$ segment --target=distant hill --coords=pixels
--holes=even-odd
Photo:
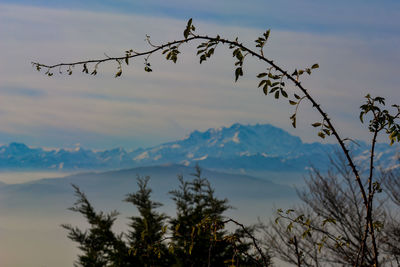
[[[31,148],[24,144],[16,143],[0,146],[0,169],[7,170],[105,170],[129,168],[143,166],[151,166],[167,164],[180,164],[191,167],[197,163],[206,168],[247,172],[252,171],[303,171],[309,168],[312,163],[314,167],[325,169],[329,166],[329,155],[333,155],[334,151],[338,149],[338,145],[315,143],[303,143],[300,138],[292,135],[281,129],[268,124],[244,125],[234,123],[231,127],[213,128],[203,132],[195,131],[183,139],[148,148],[131,151],[120,148],[102,151],[96,151],[77,147],[73,149],[59,149],[47,150],[40,148]],[[378,144],[376,149],[378,158],[381,164],[385,167],[396,165],[398,159],[397,153],[399,145]],[[366,143],[357,140],[357,145],[350,144],[351,151],[359,161],[364,160],[369,148]]]
[[[178,175],[182,175],[185,180],[193,179],[194,168],[180,165],[141,167],[130,169],[97,173],[93,172],[84,173],[58,178],[48,178],[21,184],[0,185],[0,210],[2,214],[13,213],[20,213],[45,214],[65,212],[66,208],[72,206],[74,199],[72,184],[78,185],[98,207],[110,210],[116,208],[121,211],[132,210],[131,204],[121,202],[127,194],[137,191],[137,176],[151,176],[149,186],[154,190],[153,198],[167,205],[166,209],[173,210],[173,205],[168,192],[178,188]],[[204,169],[202,176],[210,181],[217,195],[221,198],[228,198],[233,206],[239,209],[242,214],[262,216],[271,212],[273,203],[284,203],[297,198],[295,191],[292,187],[272,182],[267,177],[261,179],[246,175],[223,173]]]

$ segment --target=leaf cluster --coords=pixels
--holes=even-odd
[[[366,100],[366,103],[360,106],[361,111],[359,117],[361,122],[364,123],[364,117],[369,114],[371,115],[371,119],[370,119],[368,124],[368,128],[370,132],[380,132],[384,129],[389,138],[391,146],[395,142],[400,142],[400,124],[397,122],[399,118],[400,114],[400,105],[392,105],[393,108],[395,108],[395,113],[391,113],[388,109],[384,109],[385,103],[385,98],[381,97],[371,97],[369,94],[365,96]]]

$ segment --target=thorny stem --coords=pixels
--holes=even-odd
[[[372,139],[370,159],[370,163],[368,183],[368,203],[366,217],[366,223],[364,232],[360,248],[358,252],[355,264],[357,265],[359,261],[360,255],[365,255],[366,249],[366,244],[369,230],[371,232],[374,254],[374,263],[376,267],[378,266],[378,259],[377,261],[378,253],[374,233],[372,218],[372,210],[373,208],[372,203],[374,191],[373,193],[372,188],[372,179],[373,175],[375,146],[378,133],[382,128],[380,129],[375,129],[374,134]],[[360,264],[362,266],[364,262],[365,257],[362,257]],[[374,114],[374,119],[376,119],[376,114]]]
[[[132,58],[139,57],[147,55],[152,54],[158,51],[176,44],[180,44],[186,42],[197,39],[201,39],[202,38],[195,37],[191,37],[186,39],[177,41],[169,42],[160,46],[154,46],[155,48],[151,50],[144,52],[135,52],[135,54],[127,56],[116,57],[112,57],[106,56],[106,58],[89,60],[79,61],[71,63],[61,63],[53,65],[48,65],[35,62],[31,62],[33,66],[41,67],[49,69],[52,69],[57,67],[70,66],[80,65],[94,63],[100,64],[105,62],[112,61],[121,61],[125,59],[126,58]]]
[[[376,129],[373,136],[371,148],[370,165],[370,174],[368,180],[368,196],[369,200],[367,210],[367,218],[366,220],[369,224],[371,235],[373,247],[374,257],[374,261],[375,267],[378,267],[378,252],[376,242],[372,215],[373,203],[374,191],[372,187],[372,183],[374,164],[374,157],[376,141],[378,133],[382,128],[380,129]]]

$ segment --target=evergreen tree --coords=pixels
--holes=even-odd
[[[71,210],[82,214],[90,225],[89,229],[84,231],[66,224],[61,225],[69,231],[68,237],[79,244],[79,248],[83,253],[78,256],[77,266],[92,267],[114,266],[112,267],[133,266],[160,267],[167,266],[270,266],[270,256],[266,253],[261,256],[259,248],[253,245],[258,242],[254,237],[254,228],[249,228],[231,219],[224,218],[223,213],[229,208],[227,199],[219,199],[214,195],[214,191],[207,179],[201,178],[201,169],[197,166],[194,180],[189,182],[183,180],[183,176],[179,177],[180,185],[179,189],[170,192],[177,206],[177,216],[168,222],[165,214],[154,211],[163,204],[150,200],[152,191],[148,186],[149,177],[143,178],[138,178],[138,190],[132,194],[128,194],[125,200],[136,206],[140,215],[130,217],[129,230],[128,234],[114,235],[112,228],[118,214],[115,210],[109,214],[95,211],[85,195],[77,186],[73,186],[78,199]],[[239,227],[235,232],[231,233],[225,230],[227,223],[231,223]],[[265,258],[260,261],[260,256]],[[167,234],[168,225],[170,229]]]
[[[172,245],[176,256],[177,266],[224,266],[235,256],[232,247],[227,240],[222,237],[227,233],[224,230],[223,213],[229,208],[227,199],[219,199],[215,197],[214,192],[208,180],[201,177],[201,169],[196,165],[196,172],[192,175],[195,177],[192,182],[184,181],[182,176],[178,176],[180,183],[179,189],[169,192],[176,204],[177,216],[170,221],[173,241]]]
[[[76,195],[78,199],[74,205],[70,210],[81,213],[86,219],[90,226],[89,230],[81,231],[78,227],[74,227],[68,224],[64,224],[61,226],[69,231],[68,237],[79,244],[79,249],[84,253],[78,256],[78,260],[76,266],[93,267],[116,266],[114,267],[125,266],[133,266],[132,261],[129,256],[129,250],[122,239],[122,235],[117,236],[112,231],[112,227],[118,214],[115,210],[109,214],[105,214],[102,212],[96,212],[86,196],[77,186],[73,185]]]
[[[128,234],[129,243],[131,247],[131,252],[139,258],[140,266],[171,266],[170,257],[166,246],[163,242],[167,228],[166,222],[167,216],[161,213],[158,213],[154,210],[163,205],[161,203],[152,201],[150,198],[152,191],[147,185],[150,177],[143,178],[138,177],[138,185],[139,189],[136,193],[128,195],[125,201],[129,202],[136,206],[141,216],[134,216],[130,217],[131,221],[129,225],[131,229]]]

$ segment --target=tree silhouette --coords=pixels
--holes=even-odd
[[[122,235],[117,236],[113,233],[112,228],[118,214],[116,211],[106,214],[102,212],[96,212],[86,196],[77,186],[73,185],[77,199],[76,203],[69,209],[82,214],[90,225],[89,229],[84,231],[68,224],[63,224],[62,227],[68,230],[68,237],[79,244],[79,249],[84,253],[80,255],[79,254],[77,264],[80,266],[88,267],[121,266],[134,266],[137,262],[130,257],[129,252],[129,247],[127,247],[122,239]]]
[[[137,256],[141,266],[170,266],[171,262],[166,245],[162,242],[165,237],[167,227],[166,222],[167,216],[156,212],[155,209],[159,208],[162,204],[151,200],[150,198],[152,190],[148,186],[149,177],[142,178],[138,177],[138,190],[136,193],[128,195],[125,201],[129,202],[136,206],[139,212],[140,216],[134,216],[130,217],[131,221],[129,225],[130,229],[128,236],[129,245],[131,248],[131,253],[136,256]]]
[[[269,252],[258,245],[259,241],[254,237],[254,227],[247,227],[231,219],[226,219],[223,214],[229,208],[227,199],[219,199],[214,195],[214,191],[207,179],[201,177],[201,170],[197,165],[194,179],[190,181],[184,181],[182,176],[179,176],[180,185],[179,189],[171,191],[171,195],[176,204],[177,214],[168,221],[166,215],[155,211],[161,204],[150,199],[152,190],[148,187],[149,177],[142,178],[138,176],[138,189],[135,193],[129,194],[125,200],[136,206],[140,215],[130,217],[129,232],[117,235],[111,230],[118,214],[114,211],[107,215],[102,212],[96,212],[84,193],[77,186],[73,185],[77,199],[76,204],[70,209],[83,215],[89,224],[89,229],[85,230],[66,224],[61,225],[68,230],[68,238],[78,243],[82,254],[78,256],[77,266],[89,267],[96,266],[161,266],[252,266],[271,266],[272,264]],[[226,226],[229,222],[238,227],[232,232],[227,231]]]

